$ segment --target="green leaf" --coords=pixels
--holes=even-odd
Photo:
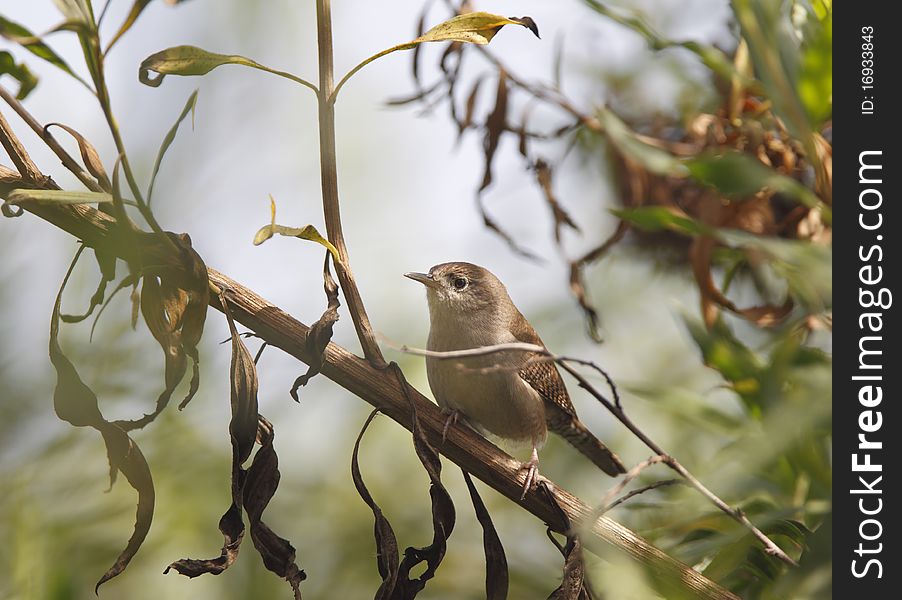
[[[67,21],[76,22],[85,24],[91,21],[90,12],[85,0],[54,0],[54,3]]]
[[[734,384],[746,385],[757,380],[764,365],[762,361],[740,341],[722,320],[718,320],[710,330],[701,322],[686,317],[685,323],[697,345],[702,352],[705,364],[721,373],[726,380]],[[753,393],[756,388],[746,390]]]
[[[818,313],[832,306],[832,251],[830,247],[805,241],[791,240],[758,236],[735,230],[718,230],[717,236],[723,241],[732,245],[758,249],[764,253],[774,271],[785,279],[793,296],[803,304],[810,313]]]
[[[270,224],[263,227],[256,233],[253,241],[254,245],[259,245],[269,239],[275,234],[303,239],[315,242],[329,250],[336,262],[340,262],[340,258],[337,249],[327,239],[323,238],[316,228],[312,225],[307,225],[302,228],[296,228],[288,227],[276,224]]]
[[[719,154],[704,154],[688,159],[684,163],[692,177],[700,182],[711,186],[728,196],[740,198],[752,196],[766,187],[793,198],[806,206],[813,208],[822,204],[819,198],[809,189],[797,181],[774,171],[750,155],[736,151]]]
[[[189,97],[182,111],[174,124],[167,133],[162,142],[155,161],[148,190],[146,203],[150,206],[155,180],[157,175],[163,158],[166,152],[174,140],[180,125],[190,111],[192,118],[192,127],[193,129],[194,116],[198,92],[196,89]]]
[[[281,76],[301,84],[317,92],[316,86],[292,74],[274,69],[260,64],[253,60],[239,55],[226,55],[209,52],[194,46],[184,45],[169,48],[151,55],[142,62],[139,68],[139,80],[146,85],[153,87],[158,87],[166,75],[194,76],[205,75],[217,67],[228,64],[235,64],[253,68]],[[156,77],[151,77],[151,72],[158,73]]]
[[[832,11],[828,11],[822,21],[809,18],[809,25],[802,51],[799,77],[796,83],[798,94],[805,108],[812,126],[817,127],[832,115]]]
[[[660,206],[643,207],[611,210],[614,215],[646,231],[657,231],[668,230],[690,235],[706,235],[714,233],[712,229],[671,208]]]
[[[104,54],[108,53],[118,40],[130,29],[142,12],[151,1],[152,0],[135,0],[135,1],[124,21],[105,49]]]
[[[253,244],[259,245],[271,238],[276,233],[284,236],[295,237],[315,242],[328,249],[336,263],[341,263],[340,255],[337,249],[327,239],[323,238],[316,228],[312,225],[307,225],[302,228],[292,228],[279,225],[275,223],[276,215],[276,204],[274,199],[270,195],[271,223],[259,229],[254,237]]]
[[[0,36],[19,44],[34,55],[39,57],[54,65],[75,78],[80,79],[71,69],[65,61],[58,55],[38,37],[22,25],[11,21],[0,15]]]
[[[51,190],[27,189],[15,189],[7,194],[6,199],[9,204],[20,204],[30,202],[61,204],[82,204],[109,203],[113,201],[111,194],[99,192]]]
[[[17,99],[21,100],[27,97],[37,84],[38,80],[36,76],[32,73],[24,63],[17,64],[11,54],[7,51],[0,51],[0,75],[8,74],[19,82],[19,88],[16,95]]]
[[[743,37],[747,42],[755,73],[763,85],[766,97],[772,102],[775,113],[782,119],[788,130],[794,137],[802,142],[809,156],[815,154],[808,116],[797,92],[796,84],[799,73],[799,44],[786,17],[783,2],[778,0],[731,0],[733,11]]]

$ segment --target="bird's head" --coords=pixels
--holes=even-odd
[[[479,316],[495,314],[498,310],[511,302],[505,287],[498,278],[485,268],[466,262],[450,262],[437,265],[431,268],[428,273],[404,273],[406,277],[422,283],[427,288],[427,298],[432,316],[436,317],[438,312],[447,317],[462,318],[469,316]]]

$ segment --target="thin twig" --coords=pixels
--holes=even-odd
[[[601,504],[597,510],[599,515],[603,514],[610,509],[613,499],[625,489],[625,487],[640,475],[642,471],[649,467],[666,461],[667,457],[663,455],[656,455],[639,463],[633,467],[613,486],[608,491],[603,498]]]
[[[607,506],[605,512],[609,511],[614,508],[636,496],[640,495],[649,491],[663,487],[675,485],[689,485],[682,479],[668,479],[654,482],[645,486],[636,489],[629,492],[623,496],[612,502]]]

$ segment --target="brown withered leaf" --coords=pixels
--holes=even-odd
[[[484,79],[483,77],[479,77],[473,85],[465,103],[465,107],[463,119],[458,124],[458,140],[462,136],[464,132],[472,126],[475,107],[479,89]],[[451,100],[453,103],[453,98]]]
[[[51,319],[49,350],[50,360],[57,373],[57,382],[54,392],[54,409],[59,418],[75,426],[89,426],[100,432],[105,442],[110,466],[110,485],[114,484],[117,473],[121,471],[138,494],[135,528],[126,546],[114,563],[99,580],[95,589],[124,570],[144,541],[151,525],[155,499],[152,477],[148,465],[138,447],[122,429],[104,419],[100,411],[95,393],[81,379],[73,364],[63,352],[59,343],[60,309],[62,294],[77,261],[83,250],[83,245],[76,254],[63,281],[55,302]]]
[[[210,559],[181,559],[170,564],[163,573],[168,573],[171,568],[181,574],[192,578],[205,574],[220,574],[232,565],[237,557],[245,529],[242,512],[247,474],[241,467],[249,455],[256,438],[258,422],[256,388],[256,372],[252,360],[241,342],[223,293],[220,300],[229,325],[232,341],[232,356],[230,372],[230,394],[231,418],[229,427],[232,450],[232,502],[219,521],[219,528],[224,538],[220,555]],[[246,367],[244,356],[249,360],[253,375],[247,376],[245,381],[236,381],[236,373],[242,374]],[[247,424],[252,411],[253,427],[248,435]]]
[[[422,92],[422,87],[419,75],[419,62],[422,45],[416,45],[413,49],[411,63],[412,77],[417,90]],[[425,23],[429,7],[429,3],[427,1],[420,14],[416,27],[415,39],[419,37],[425,32]]]
[[[183,347],[180,326],[181,318],[188,295],[178,288],[163,286],[157,276],[148,274],[144,276],[141,291],[140,309],[149,330],[163,349],[165,362],[164,369],[164,390],[158,397],[154,411],[137,420],[120,422],[120,426],[128,430],[144,427],[155,419],[167,406],[175,389],[183,378],[187,370],[188,359]]]
[[[129,483],[138,493],[135,528],[131,537],[115,562],[100,579],[95,587],[95,593],[99,586],[121,573],[125,569],[144,541],[150,528],[154,510],[155,496],[152,478],[148,464],[135,442],[120,428],[113,424],[106,424],[101,431],[106,444],[111,470],[111,485],[116,472],[121,472]]]
[[[599,317],[597,311],[589,299],[584,279],[584,270],[588,265],[597,260],[624,237],[631,227],[629,221],[621,220],[613,234],[604,242],[575,261],[571,262],[570,267],[569,283],[571,292],[577,300],[585,316],[589,334],[595,341],[600,343],[603,341],[600,331]]]
[[[694,275],[700,292],[701,312],[707,328],[712,328],[717,321],[721,307],[761,327],[771,327],[779,323],[793,310],[794,302],[789,295],[782,305],[770,304],[746,308],[739,308],[716,286],[711,270],[714,250],[717,244],[717,240],[710,236],[699,236],[692,240],[689,251],[689,257]]]
[[[190,237],[186,234],[164,233],[176,249],[175,253],[169,251],[169,246],[158,234],[130,231],[126,234],[133,242],[133,247],[126,257],[131,273],[140,275],[143,279],[140,308],[146,324],[163,350],[165,363],[164,390],[158,398],[155,411],[137,420],[118,423],[127,430],[142,427],[153,421],[168,404],[172,394],[187,372],[187,358],[192,360],[192,375],[188,392],[179,405],[180,411],[188,404],[199,388],[199,357],[197,347],[202,335],[209,298],[208,276],[205,264],[191,245]]]
[[[399,565],[399,552],[397,540],[391,525],[363,482],[358,461],[359,446],[368,427],[380,410],[376,409],[369,416],[365,422],[356,440],[352,454],[351,468],[352,478],[358,493],[374,514],[374,533],[376,548],[377,568],[382,581],[373,600],[387,600],[392,597],[397,581]]]
[[[484,125],[485,134],[483,142],[485,158],[484,175],[478,190],[480,192],[487,188],[492,182],[492,164],[501,136],[506,129],[507,125],[508,91],[507,76],[503,69],[499,69],[495,103],[493,110],[488,116]]]
[[[245,472],[238,466],[236,455],[233,448],[232,475],[232,492],[233,500],[228,510],[224,513],[219,522],[219,529],[223,535],[224,540],[220,556],[210,559],[181,559],[172,563],[164,569],[164,574],[168,574],[171,569],[190,578],[197,577],[204,574],[220,574],[233,564],[237,557],[245,529],[242,518],[241,497]]]
[[[554,193],[552,182],[553,176],[553,171],[550,165],[543,159],[540,158],[536,160],[534,168],[535,170],[537,181],[544,195],[546,202],[551,209],[554,222],[554,234],[556,242],[560,245],[561,239],[561,230],[563,226],[568,226],[577,231],[581,231],[578,226],[561,206],[557,198]]]
[[[238,464],[241,465],[249,458],[257,436],[258,422],[258,380],[256,368],[253,358],[239,335],[229,308],[225,292],[219,296],[221,305],[228,322],[232,340],[232,348],[230,370],[230,400],[232,416],[229,427],[230,434],[237,453]]]
[[[483,529],[483,542],[486,561],[486,578],[485,583],[487,600],[506,600],[509,586],[509,575],[507,562],[503,546],[491,519],[490,515],[477,490],[468,472],[461,469],[479,522]]]
[[[62,129],[71,135],[77,141],[83,162],[89,173],[93,176],[104,191],[110,192],[112,189],[110,180],[104,168],[98,153],[91,143],[75,129],[61,123],[48,123],[44,128],[45,134],[51,126],[56,126]]]
[[[277,489],[280,478],[277,455],[273,446],[274,430],[270,422],[260,414],[257,433],[257,440],[261,447],[255,455],[244,482],[243,503],[248,515],[250,533],[253,544],[260,554],[267,569],[288,581],[292,588],[296,600],[301,600],[300,583],[307,578],[305,572],[298,567],[295,561],[295,550],[289,541],[275,534],[261,519],[263,512]]]
[[[420,89],[410,95],[386,100],[386,106],[401,106],[415,102],[424,101],[441,87],[445,85],[445,81],[443,79],[437,81],[424,89]]]
[[[70,323],[76,323],[82,321],[92,314],[94,310],[104,302],[105,294],[107,285],[115,279],[116,263],[116,256],[108,252],[94,248],[94,251],[96,260],[101,274],[101,278],[96,289],[89,302],[89,306],[85,313],[78,315],[61,314],[60,317],[63,322]]]
[[[324,289],[327,299],[327,308],[321,316],[310,328],[305,341],[305,347],[312,359],[307,372],[296,379],[290,391],[291,397],[299,403],[298,389],[308,383],[311,378],[320,372],[324,361],[325,350],[333,335],[333,328],[339,317],[338,310],[340,303],[338,295],[338,286],[332,276],[329,266],[330,253],[326,252],[323,269]]]
[[[403,558],[399,566],[398,580],[393,598],[409,600],[415,597],[435,574],[443,559],[447,546],[447,541],[453,530],[455,522],[455,509],[450,496],[441,481],[441,461],[438,453],[427,440],[420,425],[415,405],[407,390],[408,386],[397,364],[392,363],[392,367],[410,405],[412,412],[412,429],[414,448],[430,479],[430,494],[432,505],[433,539],[430,545],[423,547],[409,547],[405,549]],[[410,572],[424,561],[427,567],[418,578],[410,579]]]
[[[528,16],[522,17],[508,17],[510,20],[520,24],[532,31],[537,38],[541,37],[539,33],[538,27],[534,19]]]
[[[567,543],[562,547],[558,546],[565,559],[562,582],[559,587],[554,590],[547,600],[592,600],[594,596],[587,584],[584,560],[583,561],[581,543],[577,535],[567,536]]]

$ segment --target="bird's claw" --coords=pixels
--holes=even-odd
[[[442,444],[444,445],[450,427],[458,422],[460,415],[460,410],[443,408],[441,412],[446,418],[442,432]]]
[[[537,486],[538,482],[541,477],[538,468],[538,456],[537,449],[533,448],[531,459],[521,466],[521,470],[526,469],[526,475],[520,499],[522,501],[530,490],[531,489]]]

